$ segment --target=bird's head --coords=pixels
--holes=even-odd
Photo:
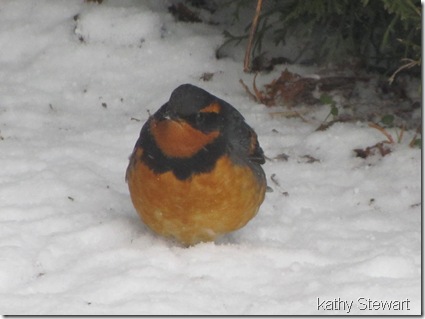
[[[200,88],[189,84],[183,84],[176,88],[172,93],[168,102],[162,106],[154,116],[150,126],[150,130],[156,142],[165,155],[172,157],[190,157],[209,144],[215,141],[221,134],[225,125],[225,118],[223,115],[223,106],[220,99]]]

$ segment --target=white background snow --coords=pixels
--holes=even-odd
[[[221,29],[211,25],[177,22],[167,11],[168,1],[105,1],[100,5],[85,3],[81,0],[0,0],[0,314],[346,314],[347,309],[323,310],[317,302],[336,300],[354,301],[350,314],[420,314],[421,308],[421,150],[407,146],[415,132],[406,132],[402,142],[393,146],[392,153],[384,157],[378,155],[363,159],[356,157],[352,149],[370,146],[386,138],[365,123],[338,123],[323,131],[314,131],[329,112],[329,106],[318,107],[306,116],[310,121],[269,114],[286,109],[271,109],[250,100],[238,81],[252,82],[252,75],[243,73],[241,59],[215,59],[215,50],[223,41]],[[244,228],[215,242],[183,248],[153,234],[142,224],[131,203],[124,176],[129,157],[144,120],[168,99],[172,89],[183,83],[195,84],[226,100],[239,109],[256,132],[267,157],[272,159],[283,153],[289,156],[288,160],[268,160],[264,168],[273,192],[269,192],[257,216]],[[364,310],[359,298],[375,301],[410,301],[405,310]],[[287,66],[298,73],[313,74],[314,69]],[[216,73],[210,82],[199,80],[204,71]],[[305,154],[320,160],[310,164]],[[270,78],[280,75],[282,68],[271,73]]]

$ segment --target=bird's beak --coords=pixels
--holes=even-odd
[[[164,119],[167,120],[175,122],[180,124],[182,121],[182,119],[180,118],[174,113],[167,109],[163,116]]]
[[[172,120],[173,118],[173,117],[169,109],[166,109],[166,110],[163,115],[163,118],[167,120]]]

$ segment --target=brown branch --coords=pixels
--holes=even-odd
[[[239,81],[247,93],[254,101],[258,102],[258,101],[257,97],[253,94],[245,83],[244,83],[242,79],[239,80]]]
[[[244,72],[250,72],[251,70],[250,59],[251,53],[254,37],[257,27],[262,5],[262,0],[258,0],[256,10],[251,27],[246,50],[245,54],[244,63]]]
[[[256,78],[258,74],[259,73],[256,73],[253,79],[253,89],[256,96],[258,100],[262,101],[263,100],[263,96],[259,90],[258,89],[256,85]]]
[[[421,134],[421,127],[419,126],[416,130],[416,131],[414,135],[414,136],[409,144],[409,147],[414,147],[415,145],[415,144],[418,134]]]
[[[419,66],[421,64],[421,60],[415,60],[404,58],[406,59],[402,59],[402,61],[406,61],[407,63],[401,66],[392,74],[388,80],[389,84],[392,84],[397,74],[403,70],[408,69],[409,69],[415,66]]]
[[[397,139],[398,143],[402,143],[400,142],[402,141],[405,129],[405,125],[403,124],[400,129],[400,133],[398,134],[397,135]]]
[[[388,138],[389,143],[394,144],[394,140],[390,134],[382,127],[377,124],[373,123],[369,123],[369,126],[378,130]]]

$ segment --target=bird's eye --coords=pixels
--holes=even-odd
[[[200,112],[196,114],[196,124],[199,125],[203,125],[205,123],[206,119],[206,113]]]
[[[220,125],[220,117],[217,113],[207,112],[199,112],[185,119],[190,122],[190,123],[199,129],[203,131],[211,131],[219,129]]]

